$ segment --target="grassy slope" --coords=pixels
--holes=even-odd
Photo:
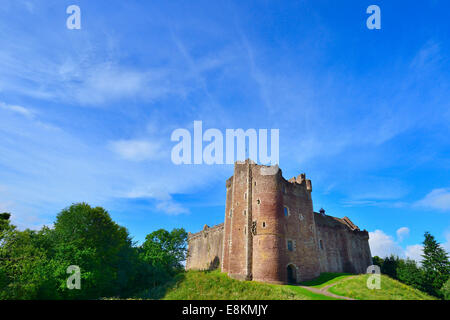
[[[140,295],[138,298],[174,300],[325,300],[334,299],[321,294],[314,293],[298,286],[265,284],[253,281],[240,281],[229,278],[226,274],[216,271],[189,271],[179,275],[176,280],[172,283]],[[327,290],[338,295],[364,300],[429,300],[434,298],[422,292],[383,275],[381,281],[381,290],[368,290],[366,283],[369,275],[358,275],[326,273],[315,279],[301,284],[319,289],[331,284],[336,284]]]
[[[328,285],[330,285],[348,277],[353,276],[354,276],[354,274],[346,273],[322,273],[318,278],[308,281],[302,282],[301,285],[320,289]]]
[[[183,300],[187,299],[198,300],[237,300],[235,299],[249,300],[328,300],[332,298],[319,294],[313,293],[303,288],[296,286],[288,286],[267,284],[251,281],[240,281],[229,278],[226,274],[215,271],[208,272],[200,271],[191,271],[184,273],[183,278],[179,280],[177,284],[167,290],[162,298],[169,300]]]
[[[328,290],[331,292],[340,295],[362,300],[433,300],[436,299],[418,290],[404,284],[385,275],[381,275],[381,288],[377,289],[369,290],[366,285],[369,275],[360,275],[353,278],[344,279]]]

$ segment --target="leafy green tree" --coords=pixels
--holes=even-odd
[[[373,258],[372,256],[372,261],[373,265],[376,265],[380,267],[381,268],[383,264],[384,260],[383,262],[383,259],[378,256],[374,256]]]
[[[417,289],[424,291],[424,274],[423,270],[419,267],[415,261],[410,259],[405,259],[407,260],[399,259],[396,272],[399,281],[400,281]]]
[[[440,292],[445,300],[450,300],[450,279],[448,279],[446,283],[443,286],[440,291]]]
[[[425,238],[423,244],[424,246],[422,255],[423,259],[422,264],[425,276],[425,290],[429,293],[436,296],[441,296],[440,289],[449,278],[450,274],[450,265],[449,258],[445,250],[435,239],[430,233],[426,232],[424,235]]]
[[[142,244],[140,255],[142,259],[153,267],[153,272],[160,272],[158,268],[161,268],[171,274],[183,268],[182,263],[186,259],[187,245],[187,232],[182,228],[180,229],[174,229],[170,232],[166,230],[162,229],[153,232],[146,236],[146,241]]]
[[[383,261],[381,268],[381,272],[391,277],[392,278],[397,279],[397,268],[399,264],[399,257],[397,256],[391,255],[390,257],[386,257]]]
[[[0,298],[7,299],[28,299],[51,298],[55,298],[55,291],[50,289],[54,286],[54,280],[51,276],[51,271],[49,267],[49,262],[47,249],[45,246],[47,243],[46,239],[48,230],[44,228],[40,231],[35,231],[29,230],[19,231],[13,227],[9,232],[4,235],[0,249],[0,267],[2,276],[1,278],[2,286],[0,292]]]
[[[102,296],[120,295],[120,289],[127,285],[128,278],[126,268],[130,266],[122,260],[132,251],[132,243],[126,229],[113,222],[107,211],[100,207],[93,208],[85,203],[79,203],[62,210],[57,217],[53,233],[54,249],[55,253],[54,262],[58,267],[57,275],[62,279],[67,279],[66,268],[71,265],[77,265],[81,268],[82,290],[66,290],[64,281],[59,287],[60,291],[72,298],[96,298]]]
[[[58,215],[53,229],[45,227],[38,231],[28,230],[20,231],[10,223],[10,213],[0,213],[0,299],[93,299],[112,296],[129,297],[140,291],[151,289],[167,282],[182,268],[182,263],[185,259],[187,234],[184,229],[175,229],[170,232],[162,229],[149,234],[141,247],[136,247],[131,240],[126,229],[118,225],[112,220],[107,211],[99,207],[94,208],[85,203],[79,203],[62,210]],[[69,276],[66,272],[70,265],[80,266],[81,272],[81,290],[68,290],[66,282]]]

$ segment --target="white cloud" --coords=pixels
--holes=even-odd
[[[406,247],[405,254],[406,257],[419,263],[421,262],[423,258],[422,259],[423,250],[423,246],[419,244],[415,244],[417,245],[411,245]]]
[[[373,232],[369,232],[369,243],[372,255],[373,256],[378,256],[382,258],[392,255],[402,257],[404,254],[403,248],[393,239],[393,237],[388,235],[381,230],[376,230]]]
[[[141,140],[118,140],[110,143],[110,148],[124,159],[134,161],[153,160],[161,157],[161,149],[159,144],[154,142],[147,141]]]
[[[400,227],[396,232],[398,241],[401,242],[403,241],[405,237],[409,236],[410,231],[409,228],[405,227]]]
[[[438,210],[446,211],[450,210],[450,188],[438,188],[440,189],[435,189],[425,196],[425,198],[415,203],[415,206],[420,207]]]
[[[29,118],[33,118],[34,116],[34,112],[22,106],[16,105],[10,105],[3,102],[0,102],[0,108],[16,113]]]
[[[178,203],[173,201],[174,200],[169,200],[167,201],[163,201],[159,202],[156,206],[157,209],[169,215],[189,214],[189,210]]]
[[[408,258],[415,261],[420,264],[423,259],[422,257],[423,251],[423,245],[419,244],[409,245],[404,248],[399,245],[398,241],[395,241],[393,237],[385,233],[381,230],[376,230],[373,232],[369,232],[369,243],[371,250],[372,256],[378,256],[383,258],[387,257],[391,255],[397,256],[404,259]],[[397,236],[399,239],[403,239],[405,235],[409,235],[409,228],[404,227],[397,229]],[[445,233],[446,242],[442,244],[442,245],[447,252],[450,252],[450,232]]]

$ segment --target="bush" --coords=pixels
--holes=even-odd
[[[182,267],[181,262],[185,259],[187,234],[184,229],[175,229],[171,232],[161,229],[147,236],[146,241],[141,247],[134,247],[127,230],[113,221],[106,210],[100,207],[92,207],[84,203],[71,205],[58,214],[53,230],[45,227],[38,231],[26,230],[21,232],[9,223],[10,214],[0,214],[0,299],[95,299],[103,297],[129,297],[142,290],[163,285],[171,280]],[[80,266],[81,272],[81,290],[68,290],[66,282],[70,275],[65,272],[70,265]]]
[[[441,293],[445,300],[450,300],[450,280],[449,278],[445,284],[444,284],[440,290]]]

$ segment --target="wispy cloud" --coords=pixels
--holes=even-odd
[[[152,160],[156,159],[161,158],[162,154],[161,145],[157,143],[149,141],[141,140],[120,140],[109,143],[111,149],[123,158],[127,160],[137,161]]]
[[[433,190],[429,193],[422,199],[416,202],[414,205],[416,207],[431,209],[442,211],[450,211],[450,188],[439,188]]]
[[[0,101],[0,108],[16,113],[29,118],[33,118],[35,114],[35,112],[22,106],[16,105],[10,105]]]
[[[410,231],[408,227],[400,227],[396,232],[397,238],[399,242],[402,242],[405,238],[409,236]]]

